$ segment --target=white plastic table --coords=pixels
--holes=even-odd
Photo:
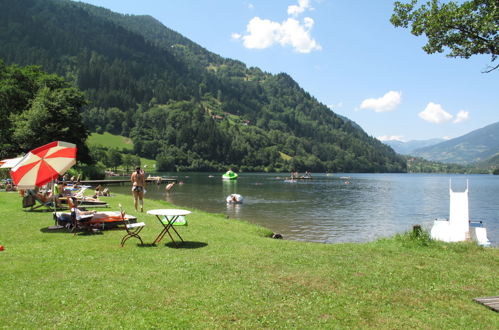
[[[156,209],[147,211],[148,214],[155,215],[163,227],[162,231],[160,233],[154,241],[153,244],[156,244],[160,242],[167,233],[175,245],[178,246],[170,232],[170,228],[175,232],[182,242],[184,242],[180,235],[173,226],[175,222],[180,216],[184,216],[190,214],[191,212],[186,210],[176,209]],[[162,220],[163,215],[167,221]]]

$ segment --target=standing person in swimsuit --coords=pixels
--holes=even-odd
[[[132,190],[134,198],[134,203],[135,209],[137,212],[138,208],[138,202],[140,202],[140,211],[143,212],[143,200],[145,185],[145,177],[144,173],[141,169],[140,166],[136,166],[136,171],[132,173],[131,178],[132,186]]]

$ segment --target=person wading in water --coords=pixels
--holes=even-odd
[[[132,173],[131,178],[132,186],[132,190],[134,198],[134,202],[135,210],[138,211],[138,202],[140,202],[140,211],[143,212],[143,199],[145,188],[145,177],[144,173],[139,166],[137,166],[136,171]]]

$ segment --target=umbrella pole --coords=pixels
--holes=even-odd
[[[55,178],[52,182],[53,185],[52,190],[53,202],[54,208],[54,212],[53,217],[54,215],[54,220],[55,224],[54,225],[55,227],[59,227],[56,213],[57,211],[57,204],[58,196],[55,195]]]
[[[54,179],[52,182],[52,194],[54,209],[54,216],[55,226],[57,226],[57,219],[55,214],[57,210],[56,200],[55,195],[55,186],[54,181],[55,183]]]

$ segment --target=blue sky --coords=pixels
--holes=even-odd
[[[287,72],[309,93],[333,111],[358,123],[368,134],[381,139],[392,138],[408,141],[435,138],[454,138],[499,121],[499,70],[486,74],[481,72],[489,65],[490,56],[478,56],[465,60],[448,58],[443,54],[427,55],[421,48],[425,42],[424,37],[415,37],[406,29],[393,27],[389,21],[393,8],[393,0],[221,0],[209,1],[197,0],[167,1],[145,0],[89,0],[84,2],[110,9],[120,13],[138,15],[151,15],[167,26],[209,50],[224,57],[235,59],[273,74]]]

